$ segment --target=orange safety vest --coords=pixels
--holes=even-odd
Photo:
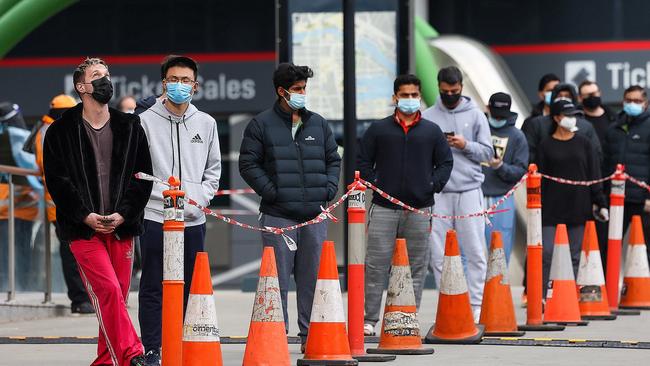
[[[51,196],[46,186],[45,181],[43,161],[43,148],[44,140],[46,132],[49,127],[54,121],[51,117],[45,115],[42,119],[43,124],[37,133],[34,142],[34,150],[36,163],[41,173],[47,205],[47,211],[48,221],[52,222],[56,222],[56,208]]]

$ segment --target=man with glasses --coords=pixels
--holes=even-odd
[[[145,132],[149,140],[154,175],[164,180],[173,175],[181,180],[181,188],[187,196],[206,208],[218,189],[221,172],[221,160],[216,120],[208,114],[200,111],[190,102],[198,87],[197,77],[198,67],[195,61],[188,57],[172,55],[165,58],[161,66],[161,75],[163,86],[163,95],[147,110],[140,115]],[[148,365],[159,365],[161,340],[163,261],[163,192],[168,187],[155,183],[145,211],[144,232],[140,238],[142,261],[142,271],[139,296],[139,317],[142,339]],[[184,305],[187,302],[196,253],[203,250],[206,230],[204,213],[194,206],[186,204],[184,208],[185,229],[184,236],[184,278],[185,282]]]

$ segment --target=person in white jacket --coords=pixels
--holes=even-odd
[[[187,196],[207,208],[219,185],[221,170],[221,160],[216,121],[209,114],[199,111],[190,101],[198,86],[197,77],[198,65],[189,57],[171,55],[165,58],[161,67],[161,75],[163,83],[163,94],[152,107],[139,115],[149,142],[154,175],[164,180],[173,175],[181,180],[181,188]],[[162,192],[167,186],[155,183],[145,211],[144,232],[140,238],[142,262],[139,297],[139,320],[147,364],[159,365],[161,340],[163,250],[163,199]],[[206,229],[204,213],[192,205],[184,204],[185,223],[184,244],[184,278],[185,282],[184,305],[187,301],[196,253],[203,250]]]
[[[437,124],[447,136],[447,141],[452,151],[454,162],[450,178],[441,193],[435,195],[434,213],[444,215],[463,215],[483,211],[483,195],[481,187],[484,180],[481,163],[490,161],[493,156],[490,128],[486,116],[470,98],[462,95],[462,72],[457,68],[452,66],[441,69],[438,74],[438,81],[440,96],[435,105],[422,112],[422,117]],[[485,222],[483,217],[474,217],[457,220],[439,219],[434,221],[431,238],[432,248],[430,266],[439,288],[443,262],[446,232],[450,229],[456,230],[465,269],[474,318],[478,323],[487,266],[487,260],[485,250]]]

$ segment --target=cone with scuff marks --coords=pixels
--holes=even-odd
[[[497,231],[493,231],[491,235],[491,249],[488,264],[486,279],[479,323],[485,326],[485,335],[494,336],[522,336],[526,333],[518,330],[510,286],[508,281],[505,254],[502,241],[501,232]]]
[[[330,241],[324,241],[321,254],[317,283],[316,283],[304,358],[297,361],[297,365],[357,365],[358,361],[352,358],[348,340],[344,313],[335,253],[334,242]]]
[[[183,329],[183,366],[219,366],[223,365],[219,331],[217,319],[215,302],[213,297],[213,293],[208,256],[206,252],[197,253]]]
[[[585,227],[582,249],[577,279],[577,289],[581,318],[589,320],[612,320],[616,319],[616,315],[612,315],[610,310],[604,276],[595,225],[595,221],[587,221]]]
[[[556,230],[555,240],[550,272],[547,294],[546,306],[544,314],[544,322],[549,323],[567,325],[586,325],[589,323],[581,320],[580,312],[576,290],[576,284],[574,275],[567,231],[566,225],[562,224],[558,224]]]
[[[464,273],[455,230],[449,230],[446,235],[445,254],[440,284],[439,298],[435,324],[431,328],[425,338],[425,343],[456,343],[467,344],[480,342],[484,331],[483,325],[475,325],[470,302],[468,288]]]
[[[290,365],[287,337],[285,329],[279,283],[273,246],[265,246],[263,252],[257,290],[253,306],[251,321],[243,362],[243,366],[272,366]]]
[[[621,295],[620,308],[650,310],[650,270],[648,264],[648,260],[641,219],[639,215],[632,216],[631,228],[627,252],[626,261],[623,284]]]
[[[417,318],[417,310],[406,243],[406,239],[396,239],[390,275],[386,302],[379,345],[377,349],[368,349],[367,353],[406,354],[413,355],[430,354],[435,351],[431,348],[422,347],[419,322]]]

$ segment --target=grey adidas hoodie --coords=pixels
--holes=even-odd
[[[147,136],[152,162],[154,175],[165,180],[174,175],[181,178],[181,188],[185,193],[187,198],[191,198],[206,208],[219,186],[221,170],[221,157],[216,122],[214,118],[207,114],[198,110],[194,105],[190,103],[184,115],[179,118],[168,111],[164,105],[165,99],[157,100],[152,107],[140,114],[141,122]],[[154,183],[152,192],[148,203],[145,209],[145,219],[163,223],[163,200],[162,193],[167,187],[158,183]],[[205,221],[205,214],[195,207],[186,203],[184,209],[186,226],[202,225]]]
[[[489,124],[485,115],[469,97],[462,96],[459,105],[451,110],[444,106],[439,97],[434,106],[427,109],[421,114],[423,118],[432,121],[440,127],[443,132],[453,132],[464,137],[467,143],[464,149],[451,148],[454,160],[453,169],[449,180],[441,192],[464,192],[481,187],[484,177],[480,163],[489,161],[493,154]]]

